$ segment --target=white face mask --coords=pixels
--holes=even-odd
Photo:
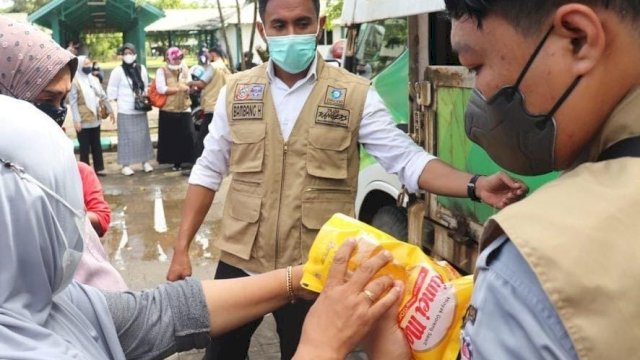
[[[181,68],[181,64],[176,65],[170,64],[169,63],[168,67],[170,70],[175,71],[180,70]]]
[[[27,173],[21,168],[13,166],[13,170],[21,179],[34,185],[41,189],[47,195],[46,200],[52,218],[55,219],[58,214],[54,214],[51,201],[57,201],[72,214],[68,214],[73,218],[77,232],[65,233],[56,219],[55,224],[57,228],[58,234],[62,239],[64,243],[62,262],[62,271],[61,278],[54,291],[54,296],[65,289],[72,281],[76,270],[82,256],[84,243],[82,239],[84,234],[86,213],[73,207],[61,197]],[[0,161],[1,164],[6,167],[11,165],[4,161]],[[73,236],[79,236],[79,238],[73,238]]]
[[[128,54],[123,56],[123,61],[128,64],[131,64],[136,60],[137,56],[136,54]]]

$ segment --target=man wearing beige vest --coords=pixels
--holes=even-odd
[[[472,96],[465,118],[466,131],[470,138],[481,146],[503,167],[523,175],[535,175],[557,170],[566,171],[559,179],[546,185],[527,199],[504,210],[490,220],[482,237],[473,298],[465,320],[461,358],[467,359],[637,359],[640,355],[640,285],[640,220],[640,87],[640,2],[625,0],[562,1],[558,0],[445,0],[453,19],[452,42],[463,65],[476,71],[476,90]]]
[[[394,121],[368,80],[326,64],[317,54],[317,40],[325,21],[319,15],[319,0],[259,0],[262,22],[257,27],[268,45],[271,58],[268,63],[230,77],[219,95],[210,132],[205,141],[205,149],[192,171],[171,266],[166,278],[174,280],[190,275],[189,245],[207,212],[224,176],[230,174],[231,182],[225,203],[221,236],[216,245],[223,251],[215,278],[241,277],[305,262],[310,247],[321,225],[337,212],[353,215],[359,167],[359,145],[363,145],[388,172],[397,174],[411,192],[421,189],[452,196],[466,197],[469,182],[476,184],[476,191],[469,194],[497,207],[502,207],[523,195],[527,188],[502,174],[479,178],[454,169],[427,153],[396,127]],[[278,326],[282,359],[290,359],[296,349],[303,320],[310,304],[300,300],[273,313]],[[259,323],[259,321],[216,339],[206,358],[228,360],[245,359],[251,335]]]
[[[209,131],[209,126],[213,118],[213,115],[217,100],[221,90],[226,83],[226,79],[231,73],[222,58],[222,51],[218,48],[214,47],[208,50],[209,63],[206,66],[206,70],[202,77],[197,81],[193,82],[194,86],[202,90],[200,101],[200,105],[204,112],[204,118],[197,135],[196,140],[196,158],[200,156],[204,149],[204,139]]]

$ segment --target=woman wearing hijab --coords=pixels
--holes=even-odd
[[[92,74],[92,63],[91,59],[85,56],[78,56],[78,62],[79,66],[73,82],[69,98],[69,102],[71,107],[74,125],[79,143],[80,160],[85,163],[90,165],[89,156],[91,152],[93,162],[93,166],[96,172],[100,176],[105,176],[104,164],[100,136],[101,119],[99,115],[99,105],[101,100],[106,105],[110,120],[114,123],[115,119],[105,93],[97,79]]]
[[[191,82],[189,71],[183,63],[183,54],[180,49],[174,47],[167,49],[166,58],[167,65],[157,70],[156,77],[156,86],[159,93],[167,95],[166,103],[159,111],[159,121],[157,153],[157,161],[161,164],[173,164],[173,170],[178,171],[184,163],[192,164],[195,160],[194,138],[195,134],[195,129],[190,117],[190,107],[191,103],[189,95]]]
[[[300,283],[302,266],[239,279],[204,281],[188,279],[163,285],[155,289],[141,292],[104,292],[71,280],[82,254],[85,218],[80,182],[71,143],[53,122],[29,103],[0,95],[0,108],[7,110],[0,113],[0,252],[3,256],[0,269],[0,359],[161,359],[175,352],[207,346],[210,336],[219,335],[277,308],[303,293]],[[348,258],[355,249],[355,242],[348,242],[337,254],[325,290],[309,314],[296,359],[344,358],[381,316],[397,302],[402,289],[388,278],[371,279],[372,275],[392,260],[389,254],[381,253],[371,259],[346,280]],[[30,121],[17,121],[14,114],[20,114]]]
[[[0,93],[13,98],[30,102],[61,126],[65,120],[67,109],[62,104],[71,86],[72,75],[76,74],[77,60],[72,54],[62,48],[47,35],[26,24],[19,23],[0,15],[0,33],[5,41],[10,41],[14,46],[4,48],[0,60],[0,74],[6,74],[0,77]],[[98,205],[97,194],[89,194],[83,200],[88,215],[84,225],[84,237],[85,245],[80,264],[74,278],[83,283],[107,290],[126,290],[127,286],[118,271],[110,264],[98,235],[94,229],[92,219],[99,216],[98,223],[104,222],[103,227],[108,225],[110,214],[108,204]],[[97,182],[94,170],[84,163],[78,163],[76,172],[84,168],[85,178],[91,177]],[[87,191],[91,184],[83,182],[82,189]],[[21,58],[19,62],[6,60]],[[15,120],[30,119],[25,116]],[[58,126],[57,132],[63,133]]]
[[[115,100],[118,105],[117,125],[118,133],[118,147],[117,160],[122,166],[121,173],[126,176],[134,175],[134,171],[130,166],[134,164],[142,164],[142,168],[146,173],[154,170],[149,162],[154,156],[147,115],[146,111],[136,110],[134,104],[136,94],[144,95],[148,86],[148,75],[146,67],[136,61],[137,57],[135,45],[126,42],[122,48],[122,64],[118,66],[111,72],[107,88],[107,93],[110,100]]]

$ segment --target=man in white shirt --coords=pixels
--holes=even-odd
[[[327,66],[317,55],[317,39],[325,20],[319,17],[319,0],[259,0],[262,21],[257,28],[268,44],[271,58],[268,63],[230,77],[218,98],[209,135],[205,140],[205,150],[192,170],[179,233],[167,279],[172,281],[192,275],[188,251],[190,243],[205,216],[224,177],[230,173],[232,181],[225,203],[222,239],[216,244],[223,251],[215,278],[233,278],[302,263],[319,228],[335,211],[353,215],[359,163],[359,143],[389,172],[397,174],[411,193],[421,189],[448,196],[471,197],[497,207],[503,207],[526,194],[526,187],[503,174],[479,177],[456,170],[426,152],[398,129],[377,93],[369,87],[368,81],[335,67]],[[290,359],[296,349],[303,320],[310,304],[300,301],[274,312],[279,334],[282,359]],[[260,322],[256,322],[216,339],[206,354],[208,359],[245,359],[251,335]]]

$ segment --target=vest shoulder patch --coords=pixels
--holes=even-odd
[[[346,88],[337,88],[332,86],[328,86],[327,92],[325,98],[325,104],[328,105],[344,107],[345,106],[347,90]]]
[[[350,118],[350,111],[346,109],[342,109],[333,107],[323,106],[318,106],[315,122],[316,124],[320,124],[332,126],[341,127],[347,128],[349,124]]]
[[[266,85],[259,83],[251,83],[247,84],[237,84],[235,89],[234,96],[234,101],[262,101],[264,97],[264,93]]]

